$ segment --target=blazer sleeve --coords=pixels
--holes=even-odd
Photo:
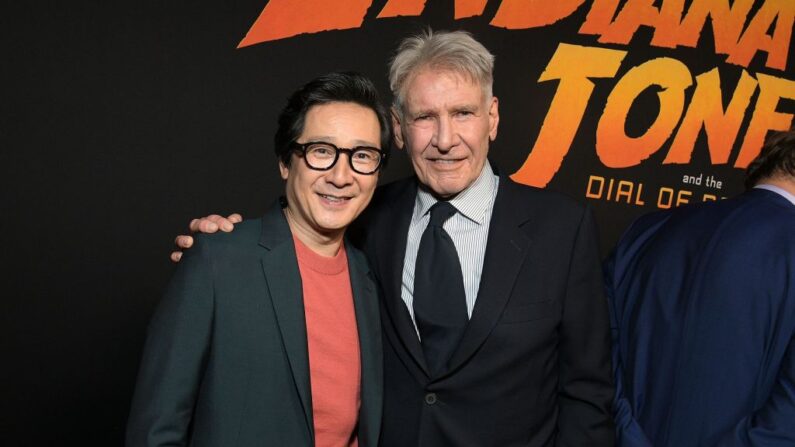
[[[557,446],[613,446],[615,436],[611,405],[614,393],[610,355],[610,332],[607,305],[603,292],[602,274],[600,266],[595,226],[591,211],[587,207],[582,215],[571,256],[559,335],[559,383],[558,398],[559,410]]]
[[[624,447],[652,447],[652,443],[648,439],[640,425],[635,418],[632,406],[624,392],[623,373],[623,364],[619,339],[620,335],[620,317],[615,298],[614,282],[615,262],[615,251],[604,264],[604,272],[605,292],[608,304],[612,350],[612,363],[615,385],[615,394],[613,404],[613,409],[616,428],[617,445]]]
[[[187,445],[189,441],[189,429],[210,341],[213,316],[213,276],[207,244],[199,238],[195,247],[188,251],[179,266],[153,316],[149,326],[126,433],[126,445],[130,447],[147,446],[170,446]]]
[[[790,340],[775,383],[768,399],[762,407],[756,411],[743,417],[733,428],[717,445],[721,447],[779,446],[783,447],[795,445],[795,335]]]

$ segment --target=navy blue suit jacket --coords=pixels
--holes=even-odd
[[[614,364],[617,375],[616,421],[623,446],[795,446],[795,252],[795,206],[774,192],[756,189],[729,200],[695,205],[641,217],[623,236],[606,268],[614,343]]]

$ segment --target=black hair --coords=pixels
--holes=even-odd
[[[767,138],[763,147],[759,155],[751,162],[746,171],[745,187],[749,189],[753,187],[761,181],[779,175],[789,176],[795,178],[795,128],[788,131],[782,131],[774,132]]]
[[[289,97],[287,104],[280,114],[278,120],[278,128],[274,137],[274,149],[277,156],[285,165],[289,166],[292,153],[292,146],[296,141],[303,131],[306,114],[312,106],[336,102],[351,102],[373,110],[377,117],[380,128],[381,150],[385,156],[381,166],[383,168],[387,161],[392,142],[392,130],[387,112],[373,83],[366,77],[360,74],[352,72],[333,72],[314,79],[307,83]]]

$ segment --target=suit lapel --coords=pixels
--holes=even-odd
[[[385,292],[382,298],[391,321],[399,340],[412,359],[427,377],[428,374],[423,352],[411,317],[402,298],[402,278],[408,233],[415,202],[417,190],[416,179],[412,179],[395,200],[383,206],[389,207],[389,212],[384,214],[384,219],[379,223],[381,237],[377,238],[377,257],[382,275],[381,281]]]
[[[366,446],[373,446],[377,445],[380,429],[383,380],[383,362],[382,358],[380,318],[378,307],[378,297],[376,293],[374,282],[370,275],[367,263],[363,256],[346,242],[349,272],[353,296],[361,356],[361,405],[358,430],[360,444]]]
[[[499,319],[511,293],[515,281],[527,254],[531,243],[526,234],[519,227],[527,219],[523,216],[517,216],[515,207],[510,206],[514,201],[513,194],[515,186],[505,177],[501,177],[499,188],[492,214],[478,295],[471,318],[459,344],[449,362],[448,373],[454,371],[470,358],[486,339]]]
[[[314,439],[312,407],[306,329],[301,280],[291,233],[279,206],[274,206],[263,216],[263,231],[259,244],[268,250],[261,260],[263,269],[270,294],[271,301],[298,393],[303,406],[308,430]]]

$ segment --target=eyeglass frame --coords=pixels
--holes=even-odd
[[[351,148],[341,148],[332,143],[324,141],[311,141],[305,143],[293,142],[290,146],[292,150],[299,152],[307,167],[313,170],[320,171],[327,171],[332,169],[338,161],[341,153],[347,153],[350,167],[355,173],[362,175],[372,175],[378,172],[384,164],[388,155],[379,148],[368,146],[358,146]],[[332,147],[335,151],[335,156],[333,161],[328,167],[320,168],[312,166],[307,159],[306,154],[308,147],[315,144],[320,144]],[[377,165],[373,171],[368,173],[361,172],[354,166],[353,159],[354,152],[361,149],[373,150],[379,153],[380,157]]]

